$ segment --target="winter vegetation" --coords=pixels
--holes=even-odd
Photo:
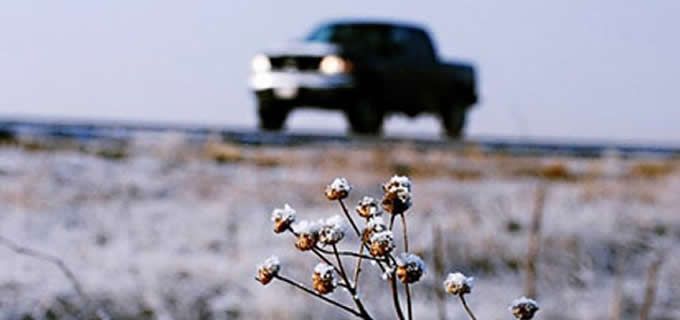
[[[3,141],[0,150],[0,318],[5,319],[348,319],[353,313],[321,299],[318,295],[361,314],[355,300],[359,300],[372,319],[396,319],[395,292],[404,318],[420,319],[528,319],[620,319],[680,319],[680,214],[678,158],[623,158],[613,152],[600,158],[577,158],[491,154],[473,148],[425,148],[408,144],[360,145],[310,145],[293,147],[239,146],[214,140],[198,141],[182,135],[144,135],[124,143],[24,140]],[[402,210],[409,199],[407,229],[398,214],[390,231],[391,214],[378,211]],[[411,180],[397,180],[392,187],[385,180],[395,174]],[[344,272],[340,272],[335,250],[342,259]],[[359,258],[339,253],[361,252]],[[398,290],[390,288],[394,279]]]

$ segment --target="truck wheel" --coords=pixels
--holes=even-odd
[[[383,111],[376,107],[372,102],[367,99],[361,99],[346,111],[346,116],[350,124],[352,134],[353,133],[363,135],[377,135],[381,133],[383,121]]]
[[[263,101],[258,102],[259,127],[264,130],[278,131],[282,129],[283,127],[289,111],[288,109],[276,103],[271,101],[267,102]]]
[[[441,113],[441,118],[442,124],[446,134],[449,138],[456,139],[462,138],[465,125],[466,121],[466,108],[459,106],[453,106],[455,107],[444,108]]]

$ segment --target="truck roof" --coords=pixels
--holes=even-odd
[[[417,23],[401,21],[385,19],[365,18],[342,18],[340,19],[333,19],[321,24],[322,25],[349,25],[385,27],[395,27],[415,29],[421,30],[425,30],[425,27]]]

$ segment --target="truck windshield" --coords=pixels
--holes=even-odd
[[[320,27],[311,33],[305,40],[312,42],[324,42],[356,47],[360,47],[364,50],[369,50],[376,53],[380,52],[389,46],[391,42],[392,32],[392,27],[386,25],[370,24],[332,24]]]

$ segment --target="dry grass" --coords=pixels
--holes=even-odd
[[[666,177],[672,174],[676,168],[675,163],[670,161],[643,161],[634,163],[630,168],[628,172],[628,177],[635,179],[656,179]]]

